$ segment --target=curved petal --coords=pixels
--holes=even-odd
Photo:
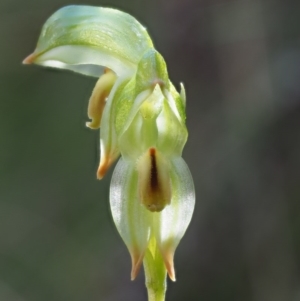
[[[88,122],[87,121],[86,126],[94,129],[98,129],[101,123],[103,111],[106,103],[106,100],[111,91],[114,84],[116,80],[116,74],[109,69],[106,69],[103,75],[99,79],[96,84],[94,88],[91,96],[89,100],[88,111],[88,117],[92,120]]]
[[[174,253],[191,220],[195,204],[195,195],[193,181],[188,167],[181,157],[180,157],[170,159],[170,170],[172,190],[172,197],[170,205],[165,207],[163,211],[157,215],[157,219],[155,223],[153,223],[153,229],[167,269],[169,276],[172,280],[175,280],[175,274],[173,262]]]
[[[106,172],[114,161],[117,159],[120,153],[119,149],[118,144],[117,136],[114,123],[116,114],[116,104],[122,92],[128,81],[124,81],[120,77],[115,83],[110,93],[104,108],[101,120],[100,129],[100,164],[97,173],[97,178],[102,179]]]
[[[139,200],[138,193],[138,182],[137,173],[135,169],[135,162],[120,159],[114,171],[111,183],[110,194],[110,202],[112,215],[117,228],[131,255],[132,261],[132,270],[131,275],[132,281],[136,276],[142,263],[142,262],[150,237],[151,212],[144,208],[144,207]]]
[[[145,28],[134,18],[128,14],[114,9],[89,6],[74,5],[64,7],[53,14],[44,25],[38,41],[37,47],[33,54],[24,60],[24,63],[35,63],[48,66],[68,69],[85,74],[99,76],[102,72],[101,68],[90,68],[90,65],[106,66],[114,71],[117,75],[121,76],[125,74],[133,74],[140,59],[146,50],[153,48],[152,42]],[[79,69],[78,65],[86,65]]]

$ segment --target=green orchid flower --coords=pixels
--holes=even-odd
[[[100,141],[101,157],[97,175],[100,180],[114,161],[121,155],[112,177],[110,192],[110,202],[112,215],[117,228],[131,255],[132,261],[131,279],[135,278],[142,263],[144,263],[149,300],[164,300],[167,272],[171,279],[176,280],[173,261],[174,253],[190,222],[194,210],[195,200],[193,181],[188,168],[181,156],[188,135],[185,123],[185,92],[182,84],[179,94],[169,79],[166,64],[163,58],[155,48],[146,30],[138,21],[128,14],[114,9],[88,6],[67,6],[54,13],[43,26],[35,51],[24,60],[25,64],[35,63],[40,65],[70,70],[99,78],[89,101],[87,126],[93,129],[100,129]]]

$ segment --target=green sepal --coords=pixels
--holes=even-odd
[[[113,70],[117,75],[121,75],[134,72],[138,63],[145,52],[153,47],[152,41],[144,27],[134,18],[128,14],[114,9],[109,8],[75,5],[70,5],[62,8],[55,12],[47,21],[44,25],[34,53],[34,62],[38,64],[68,69],[90,75],[98,76],[101,74],[100,69],[94,67],[90,68],[85,65],[96,65],[105,66]]]

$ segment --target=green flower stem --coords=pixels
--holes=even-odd
[[[143,261],[145,274],[146,284],[147,289],[148,293],[148,301],[165,301],[166,286],[167,288],[166,281],[167,272],[166,270],[163,259],[157,245],[155,237],[152,237],[150,240],[149,245],[147,250]]]

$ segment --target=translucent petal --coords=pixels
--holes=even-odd
[[[169,105],[172,110],[174,115],[178,118],[179,122],[183,124],[185,123],[186,116],[185,113],[185,91],[183,87],[183,86],[181,86],[181,90],[183,88],[183,94],[179,94],[172,83],[170,81],[168,90],[167,88],[162,89],[162,91],[165,97],[168,101]],[[183,96],[184,98],[181,97]]]
[[[183,83],[180,83],[180,89],[181,87],[180,93],[180,97],[181,97],[184,108],[186,107],[186,94],[185,89]]]
[[[134,72],[137,64],[146,50],[153,48],[152,42],[145,28],[134,18],[128,14],[114,9],[89,6],[72,5],[63,8],[54,13],[47,21],[43,27],[38,42],[37,47],[33,54],[25,60],[25,63],[33,62],[40,64],[49,66],[69,69],[87,74],[100,76],[101,72],[97,73],[95,68],[78,68],[73,65],[95,65],[106,66],[114,71],[117,75],[121,76],[129,72]]]
[[[193,181],[188,167],[181,157],[177,157],[170,160],[170,170],[172,190],[172,197],[170,205],[165,207],[163,211],[157,214],[156,220],[153,224],[153,228],[158,244],[163,256],[166,268],[171,279],[175,281],[175,275],[173,261],[174,253],[191,220],[195,204],[195,195]]]
[[[182,123],[184,123],[186,118],[185,108],[186,100],[186,96],[184,87],[182,83],[180,85],[181,91],[179,95],[178,91],[175,88],[171,81],[169,90],[170,94],[174,100],[175,104],[176,107],[180,116],[180,119]]]
[[[164,155],[171,156],[181,156],[182,151],[187,139],[188,133],[184,122],[180,122],[177,117],[173,114],[173,110],[170,107],[169,103],[166,99],[164,102],[163,109],[157,119],[158,137],[157,146],[160,151],[164,153]]]
[[[150,237],[150,228],[152,217],[151,212],[144,208],[144,207],[139,200],[138,191],[138,179],[137,172],[135,169],[135,162],[122,159],[120,159],[114,171],[111,183],[110,192],[110,202],[112,214],[115,224],[131,255],[132,261],[132,270],[131,279],[135,278],[141,265]]]

